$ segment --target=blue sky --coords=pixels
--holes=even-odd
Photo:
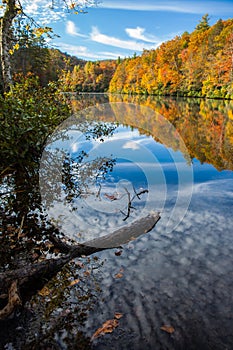
[[[48,23],[60,37],[53,41],[53,44],[62,51],[79,57],[88,60],[96,60],[132,56],[135,52],[139,54],[145,49],[157,48],[162,42],[168,40],[177,35],[181,34],[185,31],[193,31],[196,25],[204,14],[208,13],[210,16],[210,24],[215,23],[219,18],[226,19],[233,17],[233,0],[214,1],[192,0],[171,1],[143,0],[104,0],[95,8],[89,8],[87,14],[66,14],[59,20]],[[33,4],[39,2],[44,0],[36,0]]]

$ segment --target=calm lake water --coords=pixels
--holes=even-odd
[[[111,249],[94,255],[101,263],[91,270],[92,280],[86,283],[85,288],[92,288],[98,291],[84,321],[79,327],[88,338],[107,320],[112,319],[116,313],[122,314],[117,328],[110,334],[106,334],[93,341],[92,348],[97,350],[186,349],[233,349],[233,216],[233,102],[213,100],[182,99],[96,95],[80,95],[72,100],[74,115],[58,129],[48,142],[41,165],[40,181],[43,204],[50,220],[68,237],[82,243],[112,232],[122,226],[126,226],[153,211],[161,213],[161,219],[150,233],[142,235],[119,249]],[[72,322],[69,329],[61,329],[54,336],[61,349],[78,349],[75,326]],[[61,314],[73,308],[69,305],[77,304],[75,293],[70,289],[64,297],[64,304],[52,307],[52,314]],[[33,335],[39,322],[33,319],[31,325]],[[173,328],[171,334],[161,329],[165,325]],[[68,345],[66,338],[75,339],[74,347]],[[129,197],[133,201],[129,211]],[[143,192],[138,199],[138,192]]]

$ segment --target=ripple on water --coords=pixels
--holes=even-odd
[[[153,232],[140,238],[126,246],[121,256],[116,257],[111,251],[102,253],[107,260],[102,269],[102,284],[105,303],[100,302],[89,316],[86,326],[86,330],[91,336],[97,325],[101,325],[106,319],[113,318],[115,312],[123,313],[119,328],[114,331],[114,337],[108,336],[96,340],[94,348],[104,350],[113,349],[182,349],[222,349],[233,342],[232,327],[233,292],[232,246],[227,243],[231,241],[230,223],[232,218],[225,218],[224,227],[221,219],[221,231],[225,229],[225,235],[221,235],[218,221],[213,213],[194,213],[190,211],[181,224],[184,234],[179,230],[168,234],[164,234],[164,225],[157,226]],[[161,331],[160,327],[165,324],[172,325],[175,329],[174,333],[170,335]],[[115,279],[113,275],[123,268],[123,278]],[[203,227],[203,217],[209,219]],[[190,227],[190,222],[194,223]]]

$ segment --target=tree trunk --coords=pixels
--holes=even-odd
[[[6,6],[3,16],[0,19],[0,44],[1,66],[2,70],[3,90],[8,91],[12,82],[12,74],[11,57],[10,52],[12,35],[11,30],[13,21],[16,16],[18,12],[18,8],[16,6],[16,0],[5,0]]]
[[[119,229],[108,235],[89,241],[84,244],[80,244],[75,246],[71,246],[51,236],[51,241],[65,254],[59,258],[55,259],[50,259],[37,263],[25,266],[13,271],[0,273],[0,321],[11,315],[17,306],[21,305],[40,289],[49,279],[62,269],[63,266],[73,259],[84,255],[87,256],[106,249],[113,248],[131,241],[139,236],[152,230],[160,218],[160,213],[150,213],[149,215],[135,221],[128,226]]]

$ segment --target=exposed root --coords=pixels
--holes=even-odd
[[[17,306],[22,305],[21,299],[19,295],[18,289],[18,285],[17,280],[16,280],[11,283],[8,293],[8,295],[1,295],[1,297],[5,299],[6,298],[8,297],[8,302],[6,306],[2,309],[0,311],[0,320],[2,320],[6,318],[11,315],[16,308]]]

